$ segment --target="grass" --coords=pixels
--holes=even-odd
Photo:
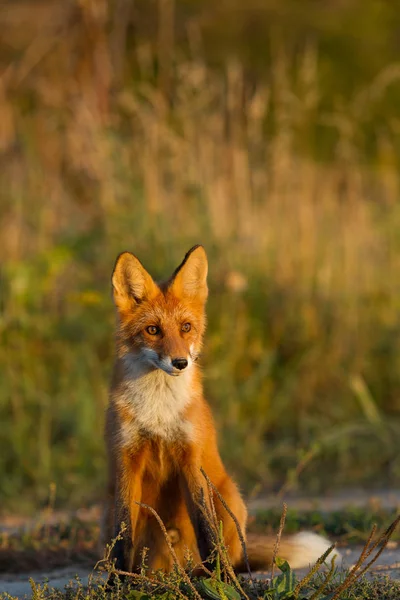
[[[56,590],[45,584],[37,585],[32,582],[32,597],[38,600],[104,600],[111,597],[116,600],[128,599],[133,600],[175,600],[178,596],[175,587],[169,594],[164,584],[154,585],[153,590],[149,592],[143,592],[134,585],[128,585],[124,588],[117,588],[112,595],[101,580],[97,581],[95,576],[92,584],[88,587],[83,585],[79,580],[71,580],[65,591]],[[364,577],[359,580],[348,590],[340,596],[340,600],[374,600],[378,598],[382,600],[397,600],[400,592],[400,583],[384,576],[378,576],[371,578]],[[309,582],[307,590],[299,596],[299,600],[309,600],[313,597],[319,600],[329,600],[334,597],[335,589],[335,583],[329,586],[324,597],[320,595],[315,596],[321,585],[321,579],[317,577]],[[263,599],[268,600],[275,597],[270,594],[268,585],[256,582],[249,587],[246,582],[242,582],[248,598],[255,600]],[[200,597],[206,600],[218,597],[203,593]],[[2,594],[4,600],[14,600],[12,596]],[[193,598],[194,596],[187,595],[183,598]],[[281,594],[279,598],[290,598]],[[224,596],[219,596],[222,600]]]
[[[395,88],[397,75],[389,63],[365,81],[358,81],[340,102],[326,85],[326,56],[311,39],[291,54],[277,32],[269,32],[268,77],[258,77],[249,90],[247,69],[230,55],[217,70],[203,52],[192,27],[189,50],[177,46],[172,63],[156,70],[163,49],[150,42],[129,40],[120,52],[121,80],[112,81],[115,47],[107,35],[117,27],[113,11],[92,13],[89,2],[54,3],[54,13],[41,5],[45,33],[33,32],[29,6],[0,13],[0,23],[9,45],[0,51],[8,70],[1,91],[0,116],[4,162],[0,174],[0,236],[3,244],[0,280],[0,434],[1,510],[32,512],[46,504],[50,482],[57,484],[57,505],[75,507],[98,501],[104,488],[104,452],[101,431],[112,362],[113,311],[109,279],[115,257],[123,248],[133,250],[156,277],[169,274],[192,244],[203,241],[210,258],[209,324],[204,354],[205,390],[217,420],[223,459],[247,491],[257,485],[273,491],[285,484],[312,492],[347,485],[399,485],[400,393],[399,247],[400,218],[397,162],[398,102],[380,104]],[[160,44],[170,44],[168,2],[159,4],[167,11],[160,21]],[[309,148],[317,134],[329,147],[323,163],[318,148]],[[369,153],[371,139],[377,152]]]
[[[127,580],[122,583],[118,578],[125,573],[116,571],[110,559],[111,546],[107,548],[104,558],[98,562],[88,581],[88,585],[83,585],[79,578],[70,581],[64,591],[53,589],[48,584],[38,585],[31,578],[32,597],[36,599],[77,599],[126,598],[133,600],[164,599],[181,598],[185,600],[197,599],[246,600],[324,600],[351,599],[358,600],[378,597],[384,600],[394,599],[400,590],[400,583],[387,577],[365,576],[394,533],[400,516],[381,534],[376,536],[376,526],[372,527],[359,559],[351,571],[346,571],[336,568],[334,560],[327,571],[321,573],[320,568],[328,558],[333,546],[323,555],[304,577],[298,579],[286,561],[279,558],[279,543],[287,513],[285,509],[281,516],[276,548],[275,568],[269,578],[237,577],[232,570],[225,548],[220,524],[214,552],[215,570],[203,579],[190,576],[190,557],[188,564],[189,571],[185,572],[176,562],[172,573],[166,575],[160,572],[151,574],[147,571],[145,554],[140,574],[126,575]],[[74,521],[57,529],[46,525],[20,538],[15,535],[1,541],[0,564],[2,571],[4,567],[3,559],[6,555],[14,566],[18,563],[18,555],[15,551],[29,551],[34,548],[41,566],[46,566],[46,572],[57,565],[57,552],[60,548],[75,557],[74,566],[85,565],[89,568],[91,557],[88,548],[98,548],[97,543],[93,538],[93,529],[90,524]],[[111,590],[103,573],[114,576],[114,583]],[[12,596],[0,593],[2,600],[11,600]],[[86,555],[82,557],[82,547],[86,548]],[[169,545],[170,551],[174,557],[173,547]],[[19,561],[19,572],[24,568]],[[47,563],[47,556],[54,562]],[[212,515],[211,511],[208,516],[211,523]],[[45,548],[52,551],[46,555]]]

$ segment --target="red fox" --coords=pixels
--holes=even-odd
[[[127,572],[137,571],[140,567],[143,548],[148,548],[147,562],[151,569],[172,570],[172,560],[165,538],[154,516],[137,502],[149,505],[157,511],[167,528],[175,532],[174,549],[180,562],[184,567],[188,548],[197,564],[206,564],[213,547],[208,524],[200,505],[209,498],[207,485],[201,469],[205,471],[237,519],[246,541],[250,567],[254,569],[265,568],[271,563],[275,538],[246,533],[247,510],[237,486],[225,469],[218,451],[216,431],[210,409],[203,395],[201,374],[197,361],[202,345],[206,322],[205,305],[208,293],[207,282],[207,259],[204,247],[197,245],[188,251],[183,261],[168,280],[157,284],[133,254],[125,252],[118,256],[112,276],[113,294],[117,312],[116,356],[105,429],[108,459],[108,489],[104,523],[107,541],[118,536],[123,521],[127,526],[112,549],[117,569]],[[315,561],[329,546],[328,541],[313,533],[303,533],[281,540],[279,555],[288,560],[292,567],[305,566]],[[222,521],[224,540],[234,567],[238,571],[245,569],[242,547],[235,524],[215,493],[214,502],[218,520]]]

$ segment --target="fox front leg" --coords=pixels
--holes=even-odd
[[[142,478],[145,462],[145,451],[132,456],[128,454],[124,456],[123,462],[119,469],[116,490],[115,521],[114,534],[116,539],[112,553],[112,558],[115,559],[115,568],[120,571],[128,572],[132,572],[134,556],[134,543],[140,509],[139,504],[142,498]]]
[[[129,511],[125,506],[118,506],[119,503],[117,499],[117,506],[115,512],[116,515],[114,533],[114,543],[112,551],[112,557],[115,561],[114,566],[117,571],[131,572],[133,563],[133,540],[131,523]]]

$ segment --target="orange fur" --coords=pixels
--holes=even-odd
[[[200,351],[205,327],[205,304],[207,296],[207,259],[203,247],[197,246],[189,251],[184,260],[167,282],[156,284],[136,257],[128,253],[119,255],[113,273],[113,287],[118,319],[116,341],[116,358],[106,423],[106,439],[109,461],[108,496],[105,514],[105,534],[108,541],[118,534],[123,520],[128,528],[114,548],[117,568],[126,571],[136,571],[140,565],[142,548],[149,547],[148,564],[153,569],[159,568],[170,571],[172,564],[166,541],[154,517],[135,502],[147,504],[156,510],[170,532],[179,561],[184,565],[186,549],[190,550],[196,563],[207,560],[212,546],[204,516],[199,507],[202,497],[208,502],[207,486],[200,469],[204,469],[238,520],[244,535],[246,530],[247,511],[236,484],[226,472],[218,451],[216,431],[210,409],[203,396],[201,374],[196,361]],[[242,550],[236,526],[216,496],[214,500],[218,518],[222,521],[225,540],[233,565],[240,569],[243,564]],[[249,555],[255,566],[267,566],[272,557],[273,539],[249,536]],[[300,549],[293,538],[281,543],[288,559]]]

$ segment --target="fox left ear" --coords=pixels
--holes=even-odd
[[[156,284],[137,258],[132,254],[128,252],[123,252],[117,258],[112,277],[112,281],[114,301],[117,307],[120,311],[124,311],[133,309],[144,300],[149,300],[155,296],[159,291]]]
[[[171,291],[178,297],[191,298],[205,303],[208,294],[207,279],[208,265],[206,253],[203,246],[197,245],[188,251],[181,265],[177,268],[172,276]]]

